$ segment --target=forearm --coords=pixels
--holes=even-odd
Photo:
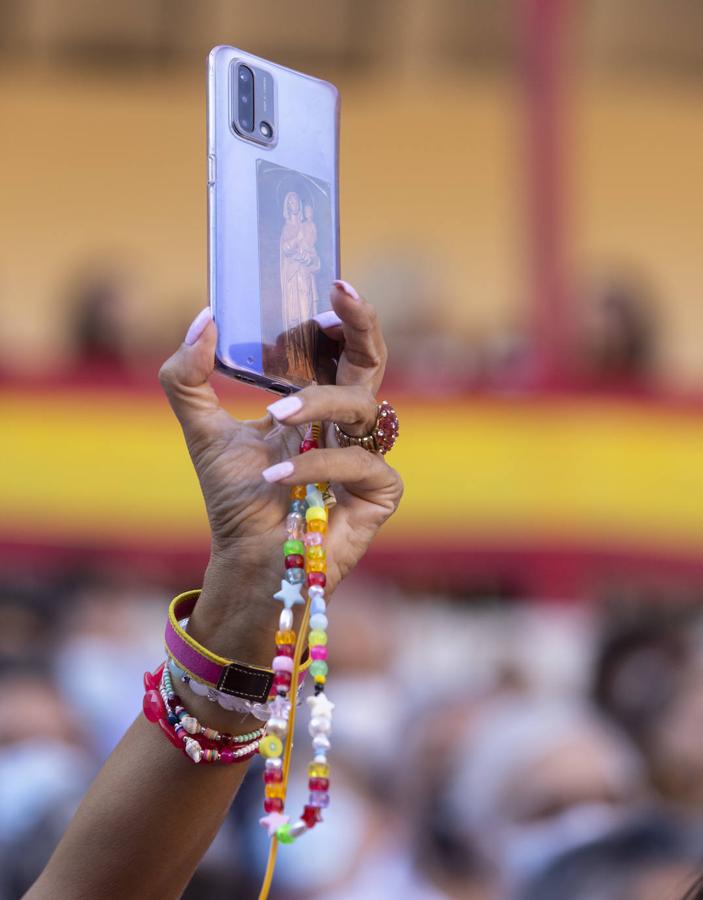
[[[248,768],[248,763],[217,765],[194,764],[167,740],[158,727],[139,715],[94,781],[40,879],[27,894],[28,900],[100,900],[104,898],[169,900],[181,894],[216,833]],[[199,640],[213,650],[252,664],[270,664],[276,620],[274,603],[265,603],[276,573],[263,577],[259,566],[257,582],[239,565],[236,570],[230,560],[215,560],[208,567],[201,597],[191,622]],[[253,730],[261,725],[256,719],[229,712],[183,687],[183,704],[204,724],[233,733]],[[207,611],[222,608],[222,597],[215,603],[213,594],[227,591],[229,612],[226,621]]]
[[[180,896],[217,831],[245,774],[247,763],[220,767],[194,765],[164,738],[158,728],[139,716],[106,763],[83,800],[71,824],[43,873],[25,897],[29,900],[98,900],[118,897],[122,900],[166,900]]]

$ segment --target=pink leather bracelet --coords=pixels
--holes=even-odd
[[[238,661],[225,658],[213,653],[200,644],[181,627],[180,621],[190,616],[200,595],[200,590],[192,590],[179,595],[170,603],[165,633],[165,650],[173,662],[191,678],[223,693],[261,703],[267,700],[272,687],[274,674],[272,670],[265,667],[253,666]]]

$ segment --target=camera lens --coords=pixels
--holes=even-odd
[[[253,132],[254,128],[254,77],[251,69],[243,65],[238,68],[237,82],[238,80],[237,93],[237,113],[239,125],[245,132]]]
[[[272,127],[266,122],[261,122],[259,128],[260,132],[262,136],[268,139],[272,136]]]

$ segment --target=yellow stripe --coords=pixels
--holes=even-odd
[[[388,459],[402,474],[407,488],[400,512],[385,527],[381,538],[386,541],[555,537],[564,539],[697,545],[703,540],[703,417],[633,404],[580,399],[573,401],[480,401],[451,404],[400,404],[401,440]],[[6,394],[0,401],[3,430],[3,464],[0,474],[0,515],[3,536],[53,535],[64,541],[87,539],[207,544],[207,524],[199,491],[177,422],[159,396],[57,394]],[[257,416],[260,409],[236,409],[239,415]]]

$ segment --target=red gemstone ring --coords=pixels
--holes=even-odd
[[[340,447],[359,446],[368,451],[384,455],[390,451],[396,443],[399,432],[399,425],[397,413],[387,400],[379,404],[375,423],[370,433],[363,436],[353,436],[346,433],[334,422],[334,428],[337,441]]]

